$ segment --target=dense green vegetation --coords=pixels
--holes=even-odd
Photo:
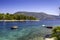
[[[57,40],[60,40],[60,26],[57,26],[57,27],[53,29],[53,31],[52,36],[57,38]]]
[[[5,14],[0,14],[0,20],[36,20],[36,18],[32,16],[28,16],[23,14],[11,14],[7,13]]]

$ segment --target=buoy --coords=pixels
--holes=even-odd
[[[18,26],[12,26],[11,29],[18,29]]]

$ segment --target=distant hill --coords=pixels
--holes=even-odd
[[[50,15],[43,12],[37,13],[39,12],[17,12],[13,14],[21,14],[31,16],[33,16],[39,19],[40,20],[57,20],[55,19],[60,20],[60,16]]]

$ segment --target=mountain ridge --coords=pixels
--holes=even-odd
[[[40,20],[57,20],[55,19],[60,20],[60,16],[52,15],[47,14],[43,12],[17,12],[13,14],[21,14],[31,16],[33,16],[39,19]]]

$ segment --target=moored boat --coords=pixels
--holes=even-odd
[[[18,26],[12,26],[11,29],[18,29]]]
[[[46,28],[52,29],[54,27],[50,26],[46,26]]]

